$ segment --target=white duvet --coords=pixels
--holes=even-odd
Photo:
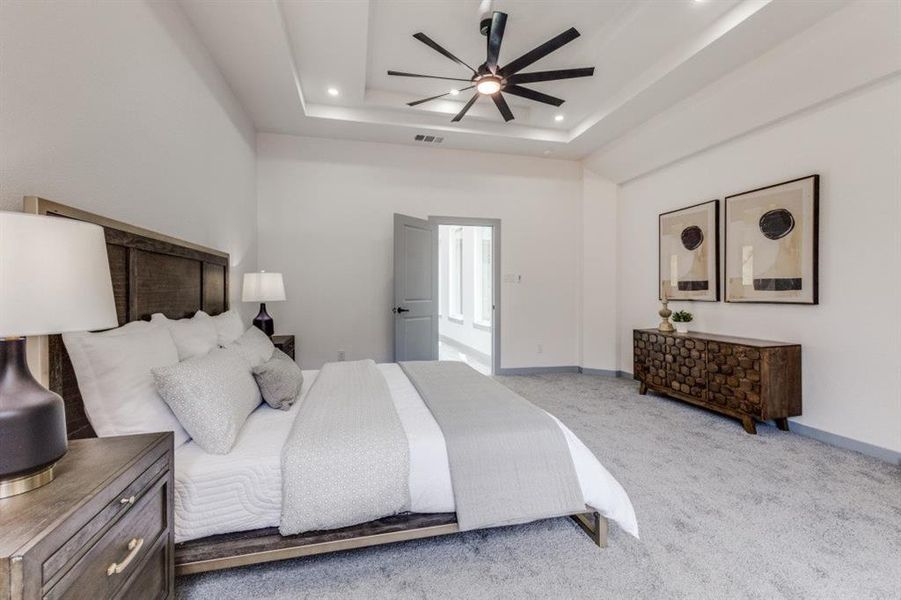
[[[223,533],[278,526],[281,512],[281,449],[288,436],[299,406],[319,371],[305,371],[302,396],[289,411],[275,410],[263,404],[247,419],[231,452],[224,455],[208,454],[191,441],[175,449],[175,534],[177,542]],[[395,406],[408,440],[410,451],[410,478],[411,511],[420,513],[454,512],[454,501],[445,443],[441,430],[418,393],[397,364],[380,364],[380,368],[386,378]],[[566,437],[586,503],[636,537],[638,530],[633,507],[624,489],[607,471],[587,447],[564,425],[554,417]]]

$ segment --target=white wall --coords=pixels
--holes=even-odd
[[[632,328],[653,326],[657,321],[657,214],[668,210],[814,173],[820,173],[820,304],[816,306],[763,305],[687,302],[674,305],[695,312],[697,330],[798,342],[803,345],[803,416],[797,420],[811,427],[901,452],[901,331],[897,317],[901,286],[901,96],[901,83],[896,77],[797,117],[697,155],[620,187],[619,205],[619,263],[620,365],[631,371]]]
[[[36,195],[229,252],[232,260],[232,304],[239,306],[241,272],[256,269],[255,140],[252,126],[175,2],[31,2],[3,0],[0,13],[0,210],[21,210],[23,195]]]
[[[463,247],[462,274],[462,311],[459,319],[450,317],[450,268],[449,263],[451,254],[449,248],[452,230],[457,227],[441,225],[439,229],[439,295],[441,302],[438,334],[487,356],[491,355],[492,336],[490,328],[476,325],[475,318],[477,263],[479,256],[477,249],[481,239],[482,227],[468,226],[462,228]]]
[[[578,365],[581,239],[572,233],[580,229],[581,166],[574,162],[461,151],[263,134],[258,139],[259,267],[284,273],[289,301],[269,305],[278,331],[296,333],[302,365],[311,369],[336,358],[338,349],[346,350],[348,359],[370,357],[383,362],[393,358],[393,212],[419,217],[442,216],[501,218],[501,272],[522,274],[521,284],[502,284],[501,367]]]
[[[580,366],[587,370],[615,371],[619,369],[618,358],[618,329],[619,309],[617,299],[618,276],[617,241],[619,233],[617,226],[617,209],[618,187],[614,184],[585,168],[583,175],[581,236],[582,241],[581,306],[582,321]]]

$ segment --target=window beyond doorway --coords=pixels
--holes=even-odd
[[[449,317],[463,321],[464,290],[463,279],[464,250],[463,227],[453,227],[451,231],[449,253],[450,276],[449,285]]]
[[[491,327],[493,307],[491,282],[493,273],[491,251],[492,242],[491,237],[491,228],[479,227],[476,237],[476,261],[475,292],[475,307],[474,324],[484,327]]]
[[[442,308],[439,317],[439,358],[443,360],[460,360],[489,375],[492,371],[494,294],[493,288],[495,272],[493,250],[492,227],[469,225],[439,225],[439,304]]]

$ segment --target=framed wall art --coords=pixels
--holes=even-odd
[[[725,289],[727,302],[750,302],[818,304],[818,206],[819,174],[806,177],[726,197],[725,202]]]
[[[659,289],[660,299],[681,300],[719,301],[719,199],[703,203],[659,215]]]

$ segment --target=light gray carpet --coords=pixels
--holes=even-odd
[[[597,549],[573,523],[560,519],[501,529],[470,533],[181,578],[176,582],[179,599],[270,598],[351,599],[528,598],[787,598],[901,598],[901,468],[762,425],[757,436],[746,435],[737,422],[656,395],[639,396],[633,381],[593,376],[564,374],[497,378],[512,389],[558,416],[587,444],[629,493],[637,512],[642,540],[635,540],[612,525],[608,549]]]

